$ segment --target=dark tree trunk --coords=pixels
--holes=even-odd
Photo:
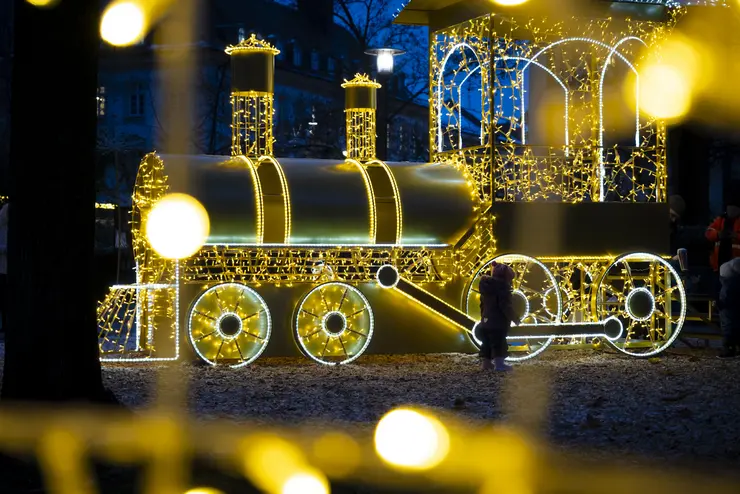
[[[99,0],[63,0],[51,8],[37,8],[22,0],[15,0],[15,52],[12,82],[11,122],[12,126],[9,237],[9,267],[10,305],[2,390],[2,400],[103,402],[111,400],[103,385],[97,347],[96,304],[93,287],[96,115],[96,101]]]

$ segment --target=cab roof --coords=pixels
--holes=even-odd
[[[667,11],[666,0],[530,0],[517,6],[501,6],[490,0],[410,0],[395,18],[395,23],[402,24],[427,26],[433,31],[481,16],[493,13],[511,16],[525,16],[529,17],[544,16],[555,18],[574,15],[574,14],[589,17],[630,17],[634,19],[661,21],[666,19]]]

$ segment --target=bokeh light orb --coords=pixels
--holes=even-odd
[[[208,214],[204,207],[194,198],[186,194],[170,194],[157,201],[147,215],[145,226],[145,235],[151,246],[159,255],[167,259],[182,259],[192,256],[201,248],[208,238],[210,231],[210,224]]]
[[[188,490],[184,493],[187,494],[224,494],[223,492],[219,490],[214,488],[204,487],[199,487]]]
[[[639,82],[639,94],[640,110],[654,117],[662,119],[677,119],[685,115],[690,109],[692,97],[692,91],[691,82],[685,77],[681,70],[672,65],[663,63],[655,63],[647,66],[641,70]]]
[[[374,438],[376,451],[379,457],[391,466],[416,470],[424,470],[432,468],[439,464],[447,455],[449,451],[449,434],[443,425],[436,419],[411,409],[400,408],[392,411],[385,415],[379,422],[376,429]]]
[[[290,476],[284,484],[281,490],[281,494],[329,494],[329,487],[327,481],[322,475],[312,472],[301,472],[294,475]]]
[[[529,0],[491,0],[496,4],[506,6],[520,5],[528,1]]]
[[[145,25],[145,16],[141,6],[134,2],[118,2],[110,5],[104,12],[101,22],[100,31],[102,39],[112,45],[119,46],[124,46],[132,44],[140,40],[144,33]]]
[[[26,0],[27,2],[28,3],[34,6],[44,8],[53,6],[58,3],[58,0]]]

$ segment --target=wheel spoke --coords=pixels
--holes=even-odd
[[[320,318],[319,316],[305,309],[301,309],[301,312],[307,313],[315,318]]]
[[[245,291],[243,287],[240,294],[240,295],[237,299],[237,301],[233,310],[234,313],[238,312],[237,311],[244,294]]]
[[[328,335],[321,354],[322,359],[325,355],[328,345],[329,342],[331,338]]]
[[[246,321],[256,316],[260,315],[263,311],[262,309],[258,311],[243,318],[239,318],[243,321]]]
[[[346,330],[349,332],[356,334],[363,337],[367,337],[367,335],[365,333],[359,332],[348,327]]]
[[[344,302],[346,297],[349,290],[349,288],[345,288],[345,289],[342,296],[337,310],[341,312],[341,308]]]
[[[204,339],[209,336],[213,335],[213,334],[217,333],[217,331],[213,331],[209,333],[201,336],[194,341],[198,341],[198,342]]]
[[[197,310],[194,310],[193,312],[201,316],[211,320],[215,321],[218,319],[202,312]]]
[[[349,355],[346,350],[344,343],[341,337],[341,336],[342,335],[338,336],[339,341],[341,345],[343,351],[346,357],[350,356]]]
[[[363,307],[363,308],[355,312],[349,316],[347,316],[347,319],[349,319],[367,310],[367,307]]]

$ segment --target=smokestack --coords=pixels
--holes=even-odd
[[[226,51],[231,57],[232,151],[232,156],[243,155],[250,157],[273,156],[274,76],[275,56],[281,52],[253,34],[249,38],[242,41],[237,45],[227,47]]]
[[[368,161],[376,158],[376,124],[377,90],[382,86],[364,74],[357,74],[353,80],[344,82],[341,87],[345,89],[345,108],[347,157],[360,161]]]

